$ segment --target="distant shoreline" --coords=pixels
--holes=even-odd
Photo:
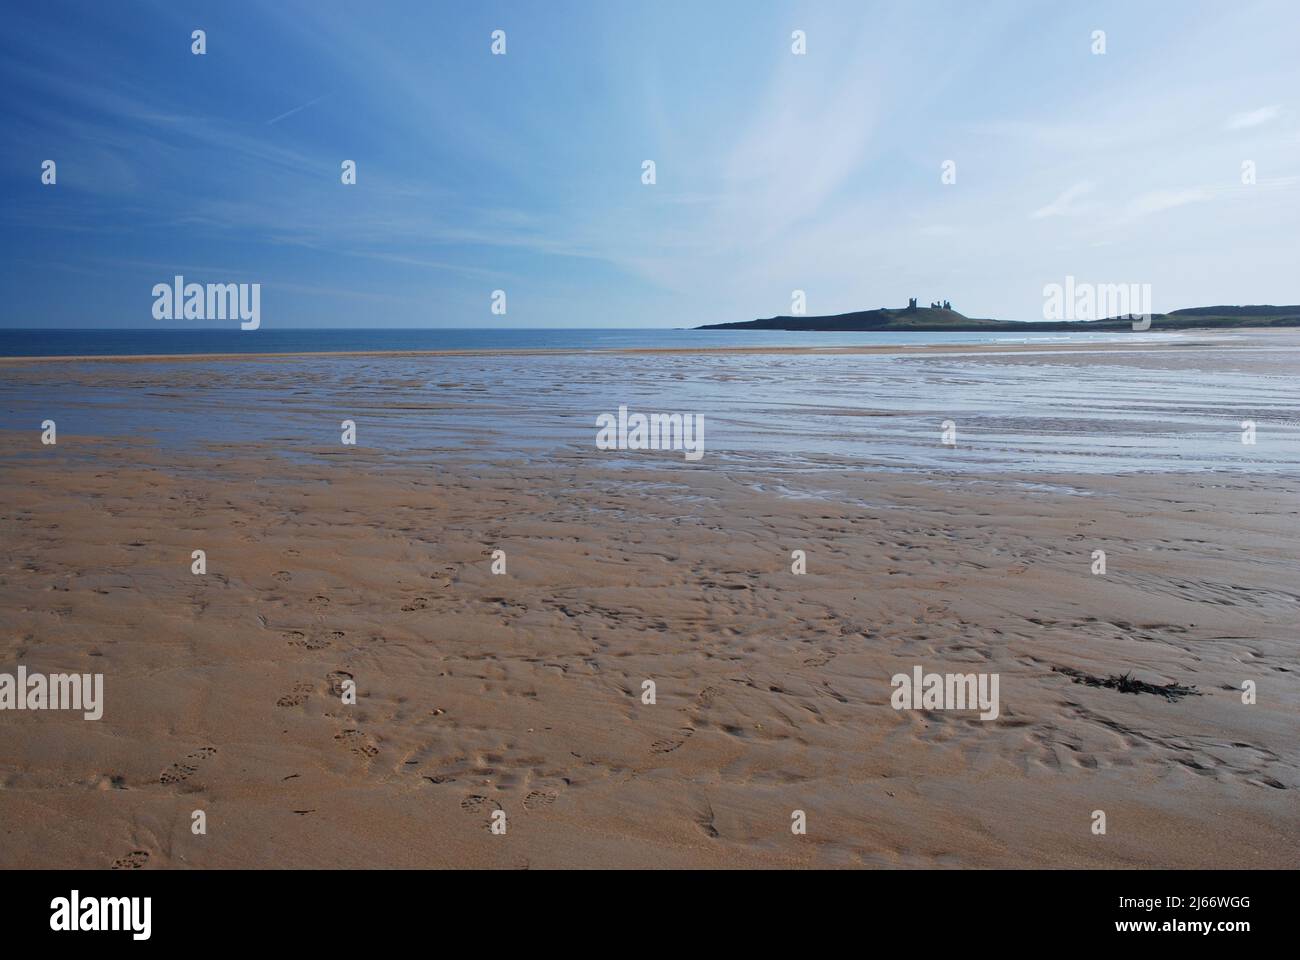
[[[927,332],[979,333],[1033,332],[1040,333],[1114,333],[1134,330],[1132,319],[1123,316],[1094,320],[1056,319],[1032,322],[969,318],[948,307],[887,308],[821,316],[783,316],[700,326],[697,330],[752,330],[815,333]],[[1150,314],[1147,328],[1134,332],[1238,329],[1251,328],[1300,328],[1300,306],[1259,305],[1246,307],[1232,306],[1190,308],[1166,314]]]
[[[33,363],[119,362],[123,363],[228,361],[327,358],[391,358],[591,355],[596,356],[647,355],[868,355],[906,353],[947,354],[1024,352],[1070,352],[1106,350],[1132,351],[1181,347],[1223,345],[1215,340],[1182,340],[1163,343],[1150,340],[1139,340],[1129,343],[1110,340],[1093,343],[973,343],[794,346],[779,345],[674,347],[571,348],[567,347],[440,350],[370,350],[159,354],[114,355],[108,354],[22,356],[0,356],[0,367]],[[1295,327],[1232,328],[1234,333],[1266,334],[1293,331]]]

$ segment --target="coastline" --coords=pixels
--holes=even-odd
[[[1217,339],[1168,341],[1142,340],[1132,343],[1110,340],[1093,343],[1020,343],[990,344],[982,343],[797,346],[767,345],[712,347],[708,346],[690,347],[550,348],[367,351],[363,350],[248,353],[199,353],[177,354],[0,356],[0,365],[67,362],[177,362],[318,358],[385,357],[389,358],[594,355],[762,355],[864,355],[910,353],[1068,352],[1098,350],[1148,350],[1168,346],[1209,346],[1223,343],[1222,334]],[[1224,333],[1231,336],[1239,335],[1295,337],[1296,331],[1278,328],[1240,328]],[[1181,337],[1188,331],[1174,331]]]

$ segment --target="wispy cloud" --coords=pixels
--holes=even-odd
[[[269,126],[312,106],[324,99],[329,94],[324,94],[296,107],[291,109],[267,121],[265,125]]]
[[[1203,202],[1212,199],[1218,191],[1214,187],[1198,186],[1179,190],[1161,190],[1151,191],[1140,195],[1131,202],[1126,210],[1125,219],[1132,220],[1195,203]]]
[[[1030,219],[1043,219],[1056,216],[1075,216],[1084,211],[1076,204],[1077,200],[1093,191],[1096,185],[1089,181],[1081,181],[1068,188],[1049,204],[1039,208],[1030,214]]]
[[[1289,190],[1300,184],[1300,176],[1291,175],[1271,178],[1263,178],[1253,184],[1204,184],[1178,189],[1165,189],[1149,191],[1138,195],[1126,207],[1119,222],[1127,223],[1170,210],[1186,206],[1225,198],[1236,199],[1247,199],[1259,193]]]
[[[1253,110],[1237,113],[1228,120],[1225,126],[1226,130],[1236,130],[1247,129],[1264,125],[1278,118],[1281,114],[1281,107],[1277,105],[1270,105]]]

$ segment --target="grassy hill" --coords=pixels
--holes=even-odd
[[[1132,329],[1132,322],[1125,317],[1090,321],[1053,321],[1027,322],[969,318],[954,310],[918,307],[915,311],[904,308],[885,308],[826,316],[780,316],[756,320],[705,325],[696,329],[735,329],[844,332],[888,331],[894,330],[1018,332],[1041,331],[1100,332]],[[1189,308],[1152,316],[1151,329],[1217,329],[1239,327],[1300,327],[1300,306],[1259,305],[1255,306],[1220,306]]]

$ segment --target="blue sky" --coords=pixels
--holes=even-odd
[[[1155,310],[1216,303],[1300,303],[1300,6],[1294,2],[829,2],[561,0],[538,2],[51,2],[6,8],[0,43],[0,244],[0,326],[153,327],[151,287],[179,273],[197,283],[261,282],[263,327],[681,326],[790,313],[791,290],[806,290],[809,313],[830,313],[946,297],[967,315],[1040,320],[1045,283],[1151,283]],[[506,290],[508,315],[490,314],[492,290]],[[57,186],[39,182],[44,159],[58,162]],[[507,55],[490,54],[492,30],[507,31]],[[340,184],[340,163],[356,160],[358,184]],[[189,52],[194,28],[207,31],[207,55]],[[791,31],[807,33],[807,55],[791,54]],[[644,159],[656,161],[657,184],[641,184]],[[1092,31],[1106,31],[1106,54],[1092,54]],[[956,184],[941,183],[943,161],[956,162]],[[1240,182],[1245,160],[1256,163],[1256,184]]]

